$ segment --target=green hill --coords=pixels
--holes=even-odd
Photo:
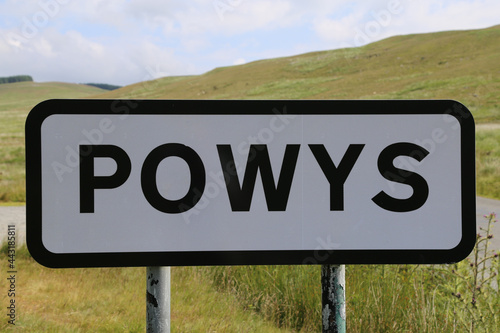
[[[25,188],[24,125],[26,117],[30,109],[43,100],[54,98],[82,98],[103,92],[104,90],[90,86],[73,84],[52,82],[45,83],[27,82],[17,82],[19,83],[0,84],[0,202],[9,201],[14,201],[25,202]]]
[[[101,93],[105,90],[85,85],[56,82],[45,82],[41,83],[35,82],[17,82],[19,83],[4,84],[0,86],[0,111],[13,111],[17,110],[28,111],[34,106],[43,100],[57,98],[82,98]]]
[[[243,65],[217,68],[202,75],[169,77],[134,84],[112,91],[107,91],[94,87],[76,84],[23,82],[0,85],[0,201],[24,201],[24,122],[27,114],[32,107],[43,100],[54,98],[171,99],[455,99],[469,107],[478,123],[500,122],[500,25],[485,29],[466,31],[456,31],[398,36],[390,38],[358,48],[316,52],[294,56],[257,61]],[[485,125],[477,136],[477,188],[478,194],[500,199],[500,135],[497,123],[487,129]]]
[[[169,77],[143,82],[100,95],[99,98],[137,98],[230,99],[441,99],[456,99],[468,106],[474,114],[477,122],[500,121],[500,25],[486,29],[467,31],[456,31],[400,36],[390,38],[358,48],[316,52],[288,57],[257,61],[243,65],[218,68],[199,76]]]

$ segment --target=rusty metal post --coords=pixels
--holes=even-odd
[[[345,265],[322,265],[321,277],[322,291],[322,333],[346,333],[346,318],[345,295]]]
[[[170,267],[147,267],[146,273],[147,275],[146,302],[147,320],[146,327],[148,333],[170,333]]]

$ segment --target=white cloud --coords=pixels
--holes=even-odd
[[[354,46],[382,39],[391,35],[457,29],[473,29],[499,24],[500,2],[496,0],[463,0],[455,1],[407,0],[339,1],[315,0],[306,1],[292,0],[173,0],[166,2],[151,0],[91,0],[85,1],[63,0],[5,0],[0,3],[0,60],[2,75],[24,73],[32,74],[38,80],[63,80],[71,82],[98,81],[119,84],[127,84],[158,76],[202,73],[215,67],[251,61],[261,58],[283,56],[350,45]],[[393,13],[390,9],[396,3],[400,11]],[[390,17],[383,15],[389,11]]]
[[[324,17],[313,20],[313,24],[314,30],[321,39],[331,42],[338,43],[344,42],[352,39],[355,34],[356,26],[360,21],[362,14],[360,13],[354,13],[344,17],[340,19],[331,19]]]
[[[243,1],[216,0],[210,1],[197,2],[197,6],[190,6],[181,11],[177,11],[174,15],[179,27],[179,29],[173,33],[180,33],[186,36],[204,34],[211,34],[215,33],[230,36],[263,29],[267,29],[278,26],[283,26],[290,23],[285,19],[291,8],[289,1],[279,0],[275,1],[263,0]]]
[[[358,46],[377,41],[390,36],[414,33],[420,33],[459,29],[473,29],[482,28],[500,23],[500,2],[494,0],[470,1],[448,1],[420,0],[418,2],[410,0],[381,0],[361,3],[351,1],[351,5],[355,4],[355,11],[340,17],[333,11],[317,17],[313,21],[314,30],[319,38],[333,46]]]
[[[21,73],[28,73],[39,81],[96,82],[103,82],[115,84],[127,84],[161,76],[186,74],[193,71],[193,66],[177,58],[172,50],[160,47],[148,41],[136,41],[127,44],[127,40],[114,41],[107,43],[100,43],[87,38],[79,32],[73,31],[61,34],[53,29],[46,29],[28,43],[25,48],[19,49],[7,44],[3,39],[1,45],[0,62],[3,67],[17,70],[7,74],[14,75]]]
[[[241,65],[246,63],[246,60],[243,58],[240,58],[236,59],[233,63],[233,65]]]
[[[210,45],[210,40],[206,38],[198,37],[200,38],[194,37],[192,38],[182,38],[181,42],[185,50],[189,53],[193,53],[201,51]]]
[[[406,1],[405,5],[405,9],[401,16],[397,19],[397,23],[402,31],[405,33],[429,32],[447,30],[458,30],[483,28],[500,23],[500,2],[496,0],[470,1],[454,1],[439,3],[429,0],[420,0],[418,3]]]

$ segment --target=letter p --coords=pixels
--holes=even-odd
[[[80,213],[94,213],[94,189],[110,189],[120,187],[128,178],[131,171],[131,162],[129,157],[125,151],[119,147],[114,145],[79,145],[80,163]],[[111,158],[116,162],[117,168],[114,174],[107,176],[95,176],[94,171],[94,158]]]

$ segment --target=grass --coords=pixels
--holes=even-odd
[[[500,296],[498,288],[500,280],[500,263],[498,255],[499,249],[488,249],[488,239],[497,216],[493,214],[486,217],[489,222],[488,230],[482,230],[474,250],[466,260],[452,265],[351,265],[346,267],[347,332],[498,332],[500,317]],[[217,267],[201,268],[219,289],[233,293],[245,309],[252,309],[280,327],[302,332],[321,332],[321,266],[252,266],[250,267]]]
[[[54,98],[82,98],[100,93],[102,93],[104,90],[98,88],[84,85],[56,82],[47,82],[43,83],[31,82],[18,82],[20,83],[4,84],[0,85],[0,111],[28,111],[41,101]]]
[[[500,199],[500,129],[484,129],[476,132],[476,163],[477,175],[476,180],[477,192],[492,198]]]
[[[274,323],[278,326],[293,330],[312,332],[318,331],[321,320],[321,301],[320,266],[246,266],[232,267],[222,266],[220,267],[208,267],[200,268],[204,275],[211,277],[215,286],[221,291],[227,291],[234,294],[243,308],[257,312],[264,318]]]
[[[489,225],[478,237],[477,245],[467,260],[450,265],[351,265],[346,267],[346,307],[348,332],[496,332],[500,321],[500,298],[498,287],[500,280],[500,264],[497,249],[488,249],[488,239],[497,216],[488,215]],[[171,332],[317,332],[321,330],[321,297],[320,266],[244,266],[222,267],[172,267],[171,302]],[[50,269],[39,266],[30,256],[24,246],[16,252],[16,289],[17,319],[15,329],[25,332],[59,332],[114,331],[141,332],[145,330],[145,268]],[[7,267],[6,245],[1,248],[0,267]],[[0,331],[14,330],[4,319],[0,324]],[[1,304],[8,304],[7,293],[1,293]]]
[[[382,99],[391,98],[406,99],[410,98],[455,99],[470,107],[477,122],[500,121],[498,93],[500,89],[500,65],[497,60],[500,49],[500,25],[487,29],[468,31],[457,31],[417,35],[397,36],[358,48],[316,52],[288,57],[263,60],[237,66],[218,68],[199,76],[165,78],[133,85],[99,95],[103,98],[155,98],[210,99],[222,98],[231,99],[340,99]]]
[[[318,94],[327,90],[327,88],[321,86],[322,83],[335,80],[335,78],[317,78],[316,80],[306,79],[288,79],[278,80],[258,86],[248,91],[247,94],[248,98],[269,99],[286,99],[290,96],[294,96],[293,98],[299,99],[308,97],[312,94]]]
[[[347,332],[454,332],[454,328],[457,324],[453,311],[455,299],[448,290],[456,282],[450,273],[443,277],[441,268],[430,266],[402,265],[353,265],[346,268]],[[215,278],[214,283],[224,290],[230,290],[236,295],[244,308],[253,310],[282,327],[301,332],[321,332],[321,301],[320,266],[264,266],[256,268],[249,267],[227,268],[208,268],[207,274]],[[492,321],[495,317],[491,317],[486,324],[493,333],[496,324]],[[493,306],[497,305],[494,295],[489,301]],[[224,271],[224,281],[219,281],[221,271]],[[294,281],[288,282],[291,275]],[[295,281],[304,282],[297,285]],[[497,308],[496,316],[500,315]]]
[[[353,320],[348,323],[350,331],[359,332],[445,332],[448,325],[447,312],[442,309],[437,309],[433,299],[435,293],[433,289],[424,287],[426,269],[418,266],[410,265],[406,266],[358,266],[348,272],[346,278],[350,283],[359,284],[359,289],[352,296],[347,288],[347,297],[351,296],[348,303],[347,314]]]
[[[456,31],[393,37],[358,48],[316,52],[294,56],[256,61],[243,65],[217,68],[203,75],[168,77],[139,83],[108,92],[90,86],[50,82],[46,83],[24,82],[0,85],[0,202],[21,202],[25,201],[24,186],[24,121],[29,110],[40,101],[50,98],[177,99],[438,99],[455,99],[465,104],[473,113],[476,123],[482,124],[500,122],[500,64],[497,60],[500,53],[500,25],[486,29],[466,31]],[[478,133],[478,195],[500,199],[498,173],[494,170],[500,161],[497,150],[484,152],[481,141],[496,133]]]
[[[18,82],[20,83],[4,84],[0,85],[0,202],[5,202],[16,203],[25,202],[25,166],[24,143],[24,124],[29,110],[43,100],[54,98],[81,98],[99,93],[105,90],[84,85],[50,82],[46,83],[26,82]]]
[[[144,332],[146,321],[145,308],[146,268],[48,269],[35,263],[25,248],[19,248],[16,254],[17,271],[16,290],[17,318],[15,327],[8,324],[4,317],[0,322],[0,331],[47,332]],[[171,269],[171,332],[287,332],[264,320],[254,312],[242,309],[234,296],[228,293],[218,293],[196,268],[179,267]],[[0,265],[5,273],[8,267],[3,246]],[[1,292],[1,307],[9,302],[6,292]]]

